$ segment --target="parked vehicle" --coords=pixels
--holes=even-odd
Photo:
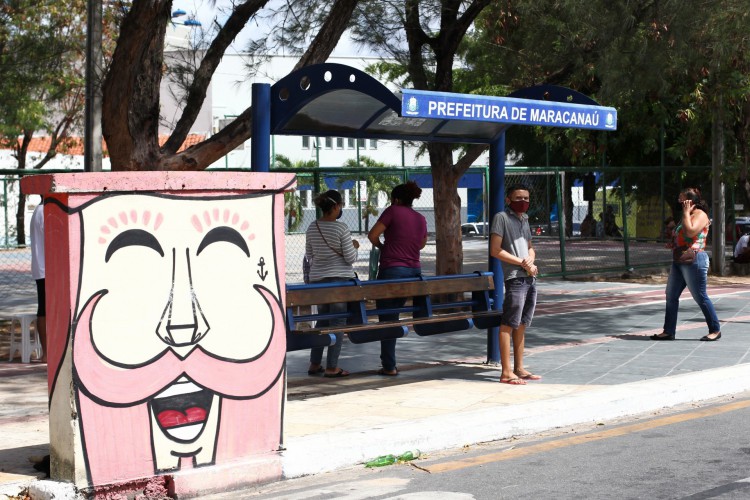
[[[489,234],[489,226],[487,222],[470,222],[468,223],[462,224],[461,228],[463,237],[485,236],[485,235]]]
[[[533,236],[542,236],[548,234],[548,226],[545,224],[531,224],[530,227]]]
[[[729,242],[733,241],[737,241],[743,235],[750,232],[750,217],[735,217],[734,234],[728,229],[726,233],[726,238]]]

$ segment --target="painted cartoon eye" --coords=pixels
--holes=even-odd
[[[160,256],[164,257],[164,252],[161,246],[155,237],[150,233],[146,231],[138,229],[131,229],[123,232],[116,236],[108,246],[105,255],[105,262],[108,262],[112,255],[118,250],[130,246],[143,246],[152,249],[157,252]]]
[[[250,256],[249,248],[239,232],[231,227],[225,226],[220,226],[210,230],[202,240],[197,250],[196,256],[198,255],[208,246],[213,243],[220,242],[227,242],[235,245],[243,251],[246,256]]]

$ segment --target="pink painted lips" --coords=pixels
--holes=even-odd
[[[192,407],[183,412],[176,410],[165,410],[158,413],[157,418],[160,426],[166,429],[187,424],[202,423],[205,421],[207,414],[207,410],[196,407]]]
[[[150,408],[159,426],[164,433],[179,441],[190,441],[199,435],[207,420],[215,393],[198,386],[182,377],[178,382],[170,386],[150,401]]]

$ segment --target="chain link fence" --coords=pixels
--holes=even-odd
[[[29,229],[31,216],[35,207],[41,201],[39,196],[24,197],[24,201],[19,212],[19,202],[21,198],[19,175],[0,175],[0,313],[2,305],[26,300],[31,296],[36,301],[36,285],[31,276],[31,254],[29,244]],[[19,227],[23,228],[21,232],[21,241],[19,245]]]
[[[681,168],[662,168],[658,167],[611,167],[594,170],[572,167],[507,167],[505,185],[526,184],[531,190],[530,224],[533,232],[538,264],[542,276],[563,276],[664,267],[670,263],[672,254],[664,248],[664,219],[672,214],[672,205],[682,187],[699,186],[711,207],[709,167]],[[390,191],[396,185],[413,178],[423,189],[423,194],[414,204],[414,208],[426,217],[430,236],[422,255],[422,264],[426,274],[434,274],[436,258],[435,241],[435,223],[430,168],[392,169],[379,168],[371,169],[322,168],[313,170],[290,170],[297,174],[298,190],[285,196],[285,206],[287,283],[301,283],[306,229],[317,217],[314,201],[315,193],[330,189],[338,189],[346,200],[342,218],[360,244],[359,258],[354,268],[361,280],[370,278],[373,272],[367,234],[387,205]],[[20,181],[17,173],[0,173],[2,192],[0,219],[0,307],[28,297],[35,298],[35,286],[30,274],[29,223],[39,196],[29,196],[19,212]],[[487,269],[487,241],[492,215],[487,214],[488,168],[470,169],[459,184],[464,255],[464,272]],[[727,251],[731,252],[739,235],[735,228],[735,217],[750,215],[750,207],[738,191],[727,190]],[[18,214],[23,216],[25,240],[18,244]]]

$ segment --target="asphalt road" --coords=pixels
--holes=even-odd
[[[508,440],[423,457],[413,462],[369,470],[362,466],[332,473],[266,485],[232,498],[282,499],[293,500],[333,498],[340,500],[372,499],[415,500],[439,499],[444,500],[525,498],[536,499],[724,499],[745,499],[750,497],[750,392],[706,404],[679,408],[644,418],[560,430],[548,434]],[[218,500],[225,497],[209,497]]]

